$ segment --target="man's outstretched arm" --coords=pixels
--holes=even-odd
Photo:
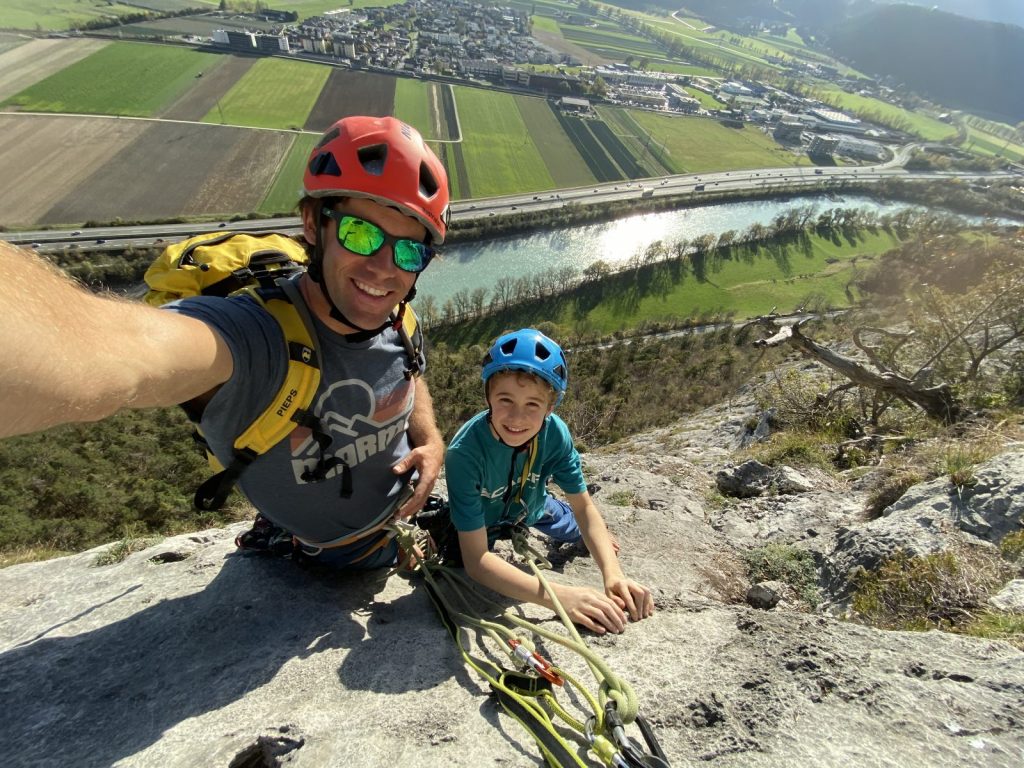
[[[416,380],[415,403],[409,420],[408,435],[414,449],[393,468],[397,474],[403,474],[415,466],[419,475],[413,496],[398,512],[399,517],[408,517],[419,511],[426,501],[437,479],[444,461],[445,445],[443,438],[437,426],[431,397],[426,383],[422,377]]]
[[[222,339],[203,322],[150,307],[141,303],[93,294],[33,253],[0,241],[0,272],[5,278],[0,298],[0,437],[37,431],[61,423],[99,420],[124,407],[169,406],[197,397],[229,379],[232,369],[232,356]]]

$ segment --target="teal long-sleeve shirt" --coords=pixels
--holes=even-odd
[[[485,411],[476,415],[462,426],[449,444],[445,462],[447,483],[452,521],[457,530],[469,531],[505,523],[523,522],[527,525],[534,523],[543,512],[547,483],[550,478],[567,494],[582,492],[586,487],[579,457],[566,424],[554,413],[546,418],[538,436],[537,455],[528,478],[523,482],[523,468],[528,459],[528,450],[518,451],[500,442],[491,432]]]

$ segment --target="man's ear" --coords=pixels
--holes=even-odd
[[[314,203],[309,205],[303,205],[301,208],[301,215],[303,226],[303,237],[310,246],[316,246],[317,229],[320,220],[319,211],[320,206],[319,201],[314,201]]]

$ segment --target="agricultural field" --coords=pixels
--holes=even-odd
[[[22,38],[23,45],[9,48],[0,53],[0,102],[85,58],[108,44],[104,41],[89,38],[69,39],[33,39],[27,42]]]
[[[740,129],[726,127],[712,119],[691,117],[676,117],[638,110],[623,110],[616,108],[599,108],[599,114],[612,114],[608,122],[633,123],[636,136],[645,135],[645,147],[672,173],[708,172],[721,170],[804,165],[809,163],[806,157],[795,155],[782,148],[760,130],[750,125]]]
[[[537,142],[538,150],[553,180],[555,187],[572,187],[592,184],[596,179],[595,175],[589,170],[573,140],[562,130],[557,115],[546,99],[527,96],[516,96],[517,106],[530,135],[544,138]]]
[[[198,74],[217,60],[216,54],[200,53],[186,49],[127,42],[118,42],[106,46],[4,101],[1,106],[15,107],[23,111],[57,112],[135,116],[153,116],[190,88]]]
[[[393,114],[397,78],[374,73],[322,67],[312,64],[305,65],[323,73],[324,79],[314,106],[302,124],[305,130],[321,133],[340,118],[353,115],[387,116]]]
[[[201,38],[211,38],[214,31],[218,29],[255,32],[272,30],[276,25],[251,17],[223,17],[205,14],[201,15],[148,20],[126,25],[122,28],[126,34],[148,37],[159,37],[193,36]]]
[[[201,78],[196,78],[192,87],[179,98],[164,109],[159,116],[168,119],[191,121],[201,121],[203,117],[216,107],[218,102],[249,70],[258,60],[253,57],[226,55],[219,55],[211,67],[203,71]]]
[[[622,31],[617,27],[607,23],[599,23],[599,28],[576,26],[560,23],[559,26],[563,37],[568,41],[607,58],[623,61],[628,55],[643,58],[662,58],[665,54],[664,50],[658,45],[642,37]]]
[[[450,85],[407,78],[396,78],[394,116],[417,128],[426,141],[457,141],[461,138],[458,134],[458,125],[449,121],[445,104],[450,98]]]
[[[301,194],[302,182],[306,161],[319,138],[319,134],[302,133],[294,135],[292,144],[278,170],[272,184],[256,210],[263,215],[292,214]]]
[[[55,190],[58,186],[68,194],[84,194],[86,201],[91,201],[91,193],[83,191],[81,184],[117,160],[121,151],[145,134],[150,124],[146,121],[96,117],[88,118],[54,115],[20,115],[12,113],[0,113],[0,134],[5,138],[0,144],[0,174],[5,182],[0,187],[0,225],[28,227],[49,220],[47,215],[55,200]],[[134,167],[131,172],[136,175],[130,188],[142,194],[148,182],[140,184],[139,169]],[[59,185],[54,182],[59,168]],[[115,215],[127,216],[127,211]],[[85,219],[73,219],[77,223]]]
[[[229,216],[235,212],[256,210],[288,152],[293,136],[286,131],[257,131],[214,125],[149,122],[137,138],[121,146],[114,160],[103,165],[56,201],[41,220],[43,224],[75,223],[87,220],[149,220],[187,215],[204,216]]]
[[[967,140],[961,145],[961,149],[979,154],[996,157],[1000,157],[1019,162],[1024,160],[1024,141],[1015,142],[1006,138],[996,136],[973,126],[967,126]]]
[[[298,130],[307,120],[332,69],[311,63],[272,58],[260,58],[246,73],[218,102],[203,118],[203,122],[231,125]]]
[[[551,189],[556,185],[543,160],[534,137],[529,133],[514,96],[498,92],[456,85],[454,93],[463,135],[461,149],[474,197],[485,197],[515,192]]]
[[[105,0],[47,0],[44,4],[38,0],[0,0],[0,28],[30,30],[66,30],[76,28],[84,23],[100,19],[139,13],[140,8]],[[194,7],[208,4],[215,7],[209,0],[196,0]]]

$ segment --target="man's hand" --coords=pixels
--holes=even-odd
[[[418,476],[413,495],[409,499],[396,513],[396,518],[401,519],[409,518],[418,512],[424,505],[439,475],[443,462],[445,449],[442,442],[433,442],[427,445],[415,448],[393,467],[393,472],[398,475],[403,475],[413,469],[417,470]]]

